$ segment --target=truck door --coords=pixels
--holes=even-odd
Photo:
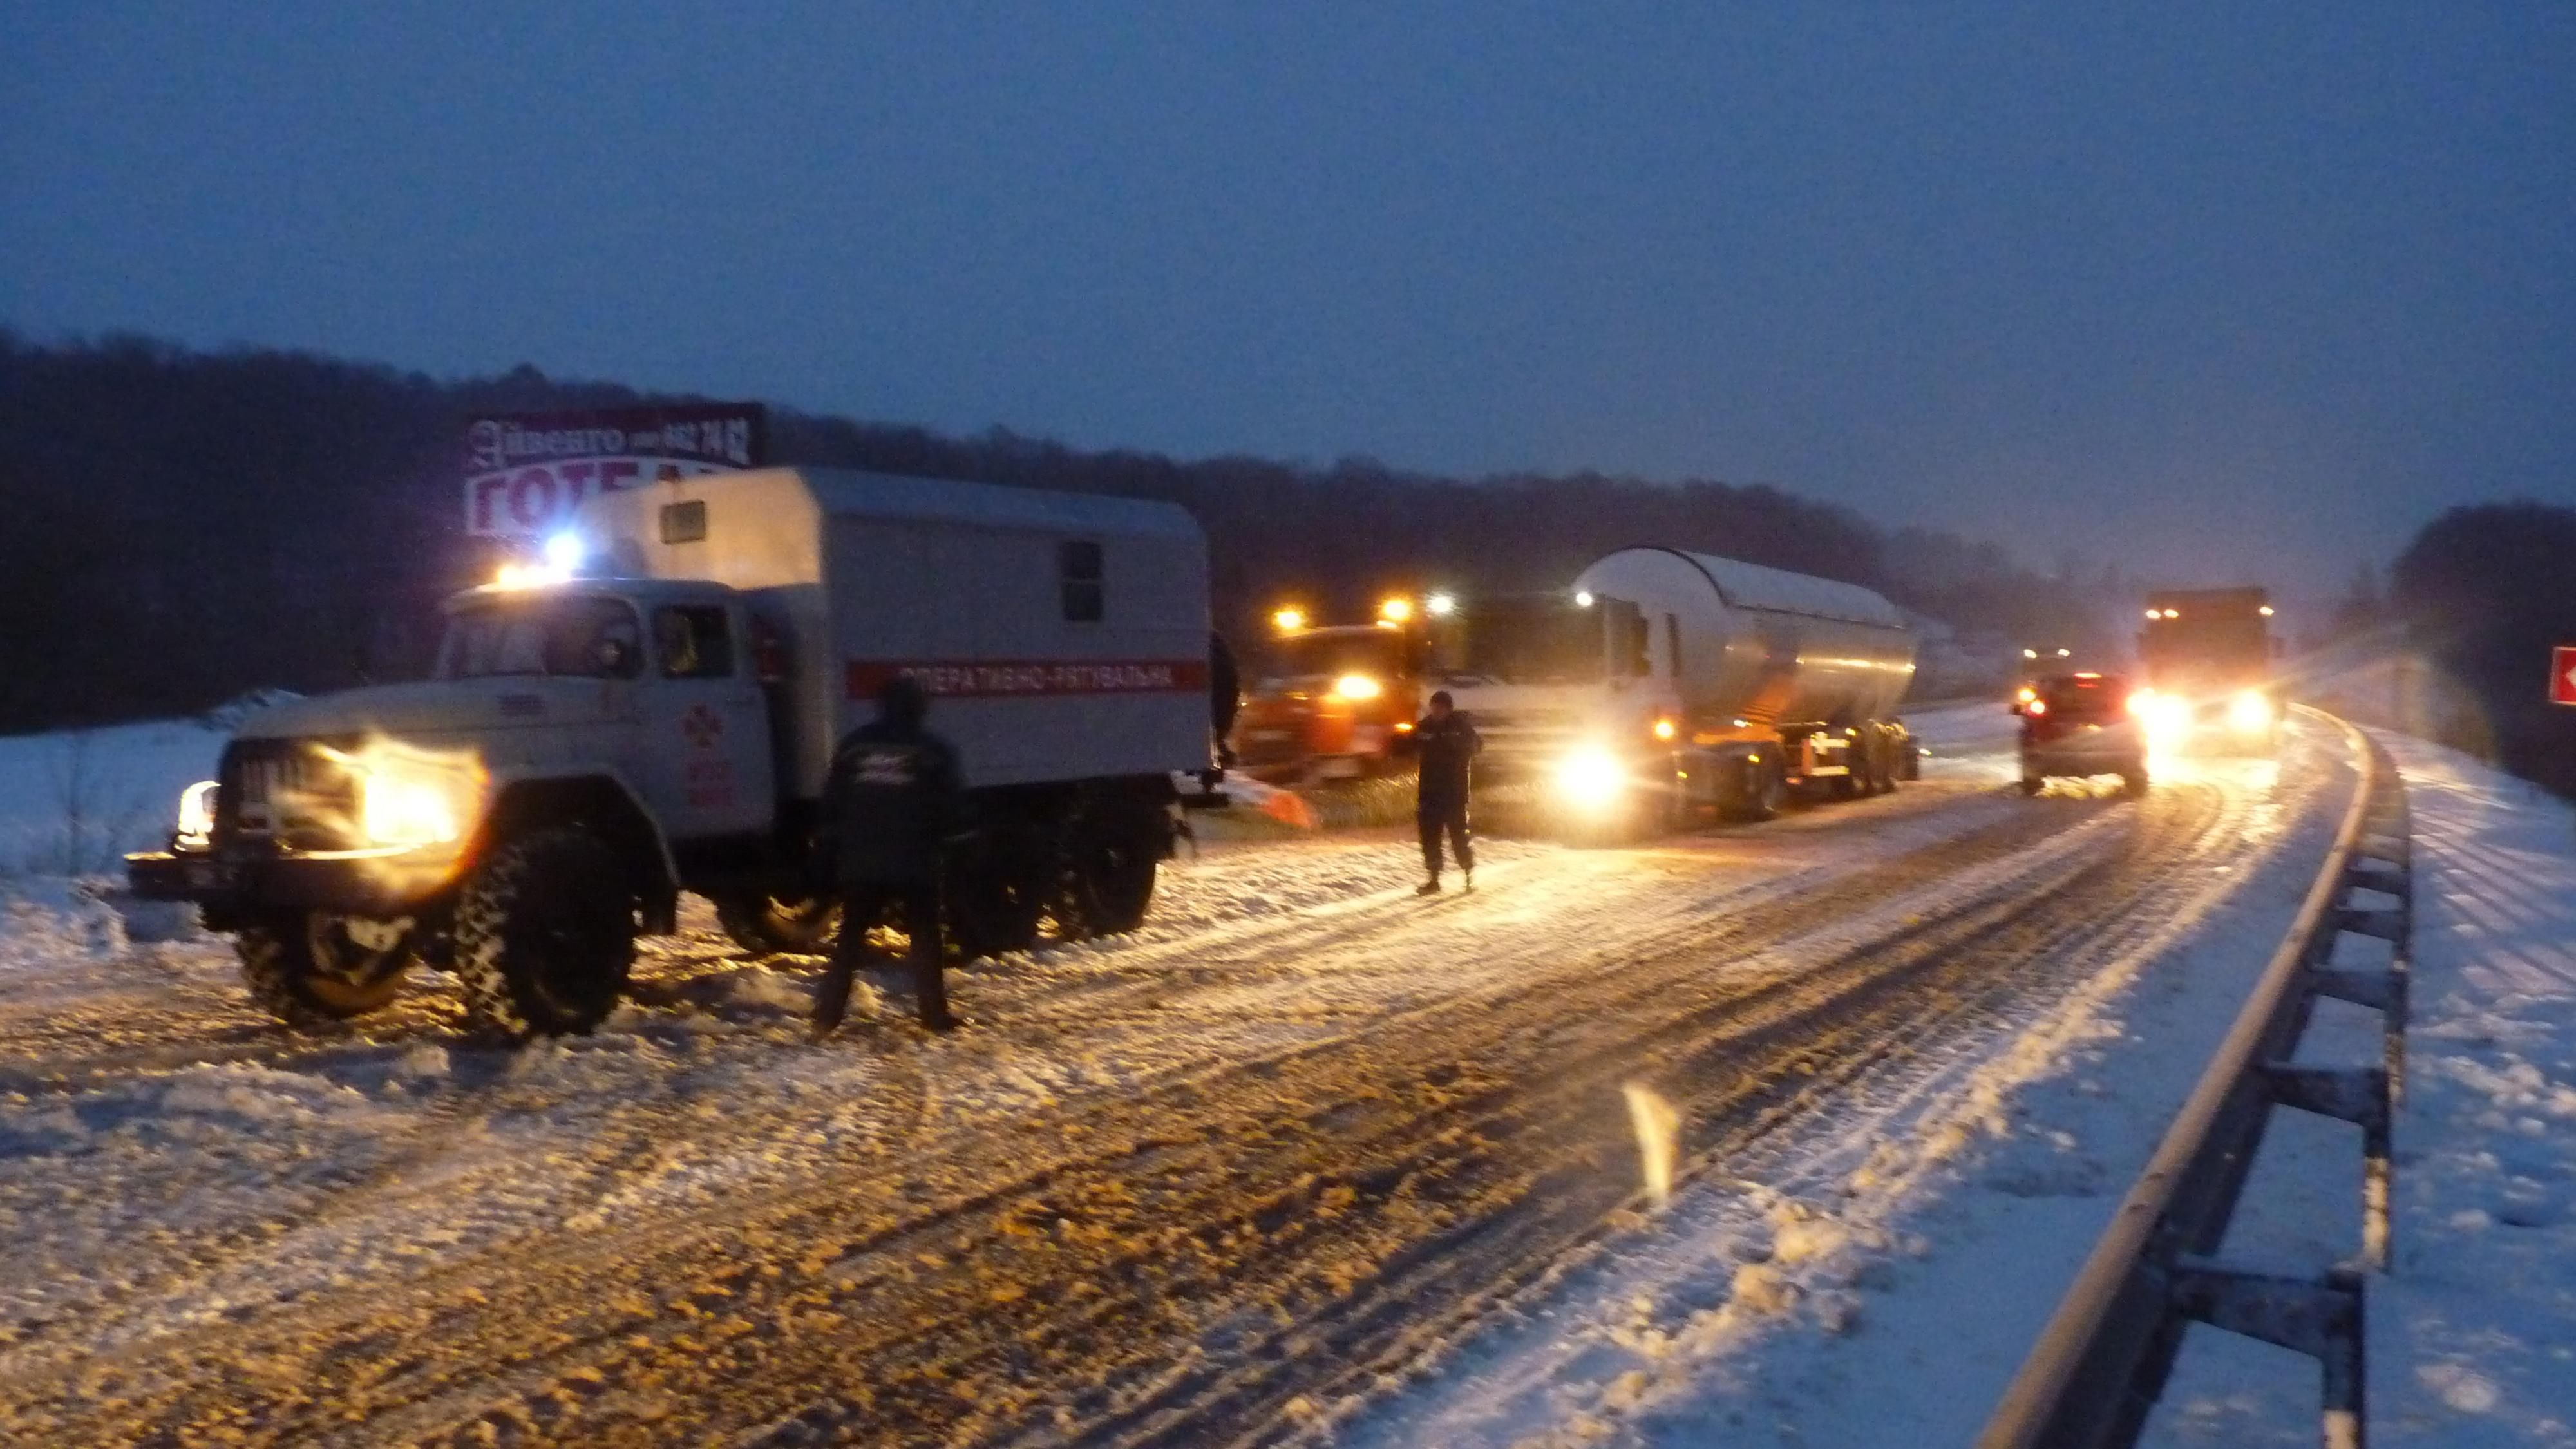
[[[660,604],[651,609],[652,703],[645,711],[645,788],[669,835],[676,840],[764,832],[771,826],[775,801],[770,728],[764,692],[745,650],[745,623],[735,609],[719,603]]]

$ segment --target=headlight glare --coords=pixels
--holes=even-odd
[[[176,825],[176,843],[184,848],[203,849],[210,845],[217,811],[219,786],[217,782],[209,780],[195,783],[185,789],[180,796]]]
[[[2245,690],[2230,700],[2228,715],[2230,726],[2241,733],[2257,733],[2268,729],[2274,724],[2275,712],[2270,698],[2258,690]]]
[[[1614,802],[1626,785],[1626,771],[1618,758],[1607,750],[1588,746],[1564,758],[1557,770],[1558,791],[1570,802],[1585,807],[1597,808]]]

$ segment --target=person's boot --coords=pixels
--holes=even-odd
[[[925,1029],[939,1033],[952,1032],[964,1023],[949,1009],[944,984],[944,968],[936,964],[920,968],[917,977],[920,1021]]]
[[[1464,891],[1472,893],[1475,889],[1474,878],[1474,871],[1472,865],[1462,869]]]
[[[1437,876],[1433,876],[1416,888],[1415,895],[1420,896],[1428,896],[1438,894],[1442,888],[1440,881]]]

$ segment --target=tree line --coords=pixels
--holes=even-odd
[[[415,670],[424,663],[438,597],[487,575],[489,544],[463,535],[457,467],[465,421],[476,414],[691,402],[604,383],[556,381],[527,366],[497,377],[451,380],[301,353],[249,350],[204,353],[129,335],[40,346],[0,329],[0,495],[8,513],[0,540],[0,730],[20,731],[196,711],[257,686],[317,690]],[[1136,450],[1084,451],[998,429],[972,437],[772,409],[771,460],[1164,499],[1189,507],[1210,535],[1216,620],[1238,638],[1257,638],[1269,607],[1292,595],[1323,617],[1362,618],[1387,589],[1524,589],[1559,585],[1602,552],[1661,540],[1876,587],[1902,603],[1966,628],[2022,633],[2082,606],[2073,586],[2030,575],[1996,548],[1917,530],[1890,533],[1850,511],[1766,486],[1699,480],[1663,483],[1591,473],[1456,479],[1400,470],[1354,456],[1321,467],[1233,455],[1188,461]]]

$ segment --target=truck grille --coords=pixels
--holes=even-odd
[[[242,740],[228,746],[219,769],[220,817],[217,823],[218,840],[243,839],[295,850],[349,849],[357,843],[357,784],[349,769],[331,757],[332,746],[319,741]]]

